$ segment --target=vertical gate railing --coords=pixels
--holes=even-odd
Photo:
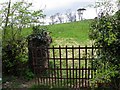
[[[70,47],[66,46],[64,47],[58,46],[60,47],[49,47],[45,48],[41,46],[42,47],[32,47],[32,57],[33,61],[32,63],[34,70],[34,71],[36,75],[36,84],[40,84],[49,85],[53,87],[59,87],[76,88],[90,88],[91,86],[90,81],[88,81],[94,77],[94,74],[95,70],[93,67],[93,60],[97,57],[96,55],[96,51],[99,49],[96,47],[92,47],[94,46],[88,47],[87,46],[81,47],[82,46],[74,47],[75,46]]]

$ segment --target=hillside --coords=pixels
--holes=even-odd
[[[85,20],[83,21],[75,22],[62,24],[50,25],[46,27],[48,27],[48,31],[52,32],[51,33],[51,35],[53,39],[53,45],[61,45],[65,46],[66,45],[71,45],[69,46],[74,45],[83,45],[87,44],[88,45],[90,40],[89,39],[88,35],[89,31],[90,25],[91,20]]]
[[[90,44],[90,40],[89,40],[88,36],[90,25],[91,20],[83,20],[85,21],[80,21],[68,23],[59,24],[51,25],[44,26],[47,27],[48,31],[49,31],[51,36],[52,36],[53,41],[52,45],[58,46],[59,45],[65,46],[66,45],[71,45],[69,46],[74,45],[88,45]],[[28,28],[24,30],[23,34],[24,36],[28,36],[32,31],[32,29],[30,28]]]

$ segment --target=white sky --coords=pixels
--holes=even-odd
[[[24,0],[28,2],[32,2],[34,7],[32,8],[35,9],[44,9],[44,14],[46,14],[48,16],[52,15],[59,12],[60,13],[67,13],[65,12],[69,9],[71,9],[71,11],[75,11],[79,8],[82,8],[88,6],[90,4],[94,4],[95,0]],[[89,13],[90,12],[88,9],[89,16],[89,18],[91,14],[92,17],[95,16],[95,10],[93,9],[91,9],[93,13]],[[0,4],[2,2],[7,2],[10,0],[0,0]],[[22,0],[11,0],[13,2],[20,1]],[[86,14],[85,18],[87,16]]]
[[[59,12],[60,13],[67,13],[65,12],[69,9],[71,9],[71,11],[75,11],[79,8],[85,7],[89,5],[90,4],[94,4],[95,0],[28,0],[30,1],[34,1],[34,3],[35,7],[33,8],[39,8],[44,9],[44,13],[47,15],[51,15]],[[94,14],[96,14],[93,12],[96,12],[92,9],[91,9],[93,13]],[[96,16],[97,15],[90,15],[92,16]]]
[[[88,9],[84,12],[84,16],[83,17],[87,19],[96,17],[96,13],[94,8],[91,8],[87,6],[91,4],[92,4],[94,5],[96,0],[24,0],[28,2],[32,2],[34,7],[33,6],[33,10],[40,9],[44,9],[44,14],[48,16],[53,15],[54,15],[54,14],[59,12],[60,13],[67,13],[65,12],[69,9],[71,9],[71,11],[78,11],[76,10],[80,8],[84,8]],[[2,2],[6,2],[10,0],[0,0],[0,4]],[[20,1],[22,0],[11,0],[13,2]]]

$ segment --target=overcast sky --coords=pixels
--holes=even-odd
[[[67,13],[65,12],[69,9],[71,9],[71,11],[77,11],[77,9],[82,8],[86,8],[86,11],[84,12],[84,16],[82,17],[87,18],[94,18],[96,15],[95,9],[93,8],[88,7],[88,5],[92,4],[94,5],[96,0],[24,0],[28,2],[32,2],[34,7],[31,9],[35,10],[38,9],[42,9],[44,10],[44,14],[48,16],[53,15],[54,15],[54,14],[59,12],[60,13]],[[8,1],[10,0],[0,0],[0,4],[2,2]],[[13,2],[20,1],[22,0],[11,0]]]
[[[57,12],[62,13],[66,13],[66,12],[69,8],[70,10],[75,12],[76,11],[78,10],[76,9],[83,8],[87,8],[87,14],[85,11],[86,14],[84,14],[84,17],[88,18],[92,18],[97,15],[95,15],[95,11],[96,10],[92,9],[88,9],[88,5],[93,4],[94,4],[95,1],[93,0],[44,0],[41,5],[40,7],[44,8],[45,10],[44,11],[46,12],[43,12],[47,15],[51,15],[57,13]],[[90,10],[92,10],[93,14],[93,15],[89,16],[85,15],[88,14],[89,13],[90,15],[89,11],[90,13]],[[37,6],[39,6],[38,4]]]
[[[31,2],[32,2],[34,7],[33,8],[34,10],[39,9],[43,9],[44,10],[44,14],[48,16],[53,15],[54,15],[54,14],[59,12],[60,13],[67,13],[65,12],[69,9],[71,9],[71,11],[75,11],[80,8],[87,8],[87,9],[84,16],[87,18],[91,18],[97,16],[94,14],[96,14],[94,9],[89,9],[87,6],[91,4],[94,4],[95,2],[95,0],[26,0],[24,1]],[[10,1],[8,0],[0,0],[0,4],[2,2]],[[20,1],[22,0],[11,0],[13,2]],[[89,15],[90,16],[87,15],[88,13]]]
[[[70,10],[75,11],[79,8],[87,7],[89,4],[94,4],[95,0],[33,0],[35,1],[34,4],[35,4],[35,8],[40,8],[44,9],[45,13],[45,14],[50,15],[58,12],[63,13],[65,13],[68,9],[72,9]]]

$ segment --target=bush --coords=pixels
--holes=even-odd
[[[2,57],[3,61],[2,59],[3,67],[3,74],[5,74],[18,75],[18,76],[22,74],[26,68],[28,59],[27,52],[27,46],[26,39],[16,39],[18,40],[14,40],[4,41],[2,51]]]
[[[103,48],[99,50],[98,49],[97,56],[98,57],[95,61],[94,59],[94,68],[98,69],[97,70],[96,75],[94,79],[95,79],[95,83],[97,81],[102,82],[100,81],[107,83],[107,82],[111,83],[113,84],[111,84],[114,89],[116,89],[120,88],[120,11],[119,11],[113,16],[107,15],[103,16],[103,14],[100,18],[96,18],[92,24],[91,26],[91,30],[89,35],[92,40],[94,40],[95,47],[96,46],[100,46]]]
[[[33,33],[32,34],[28,36],[28,39],[31,45],[34,44],[37,48],[37,46],[46,45],[44,46],[49,46],[52,41],[52,39],[49,35],[47,31],[47,28],[39,26],[34,26],[33,29]]]

